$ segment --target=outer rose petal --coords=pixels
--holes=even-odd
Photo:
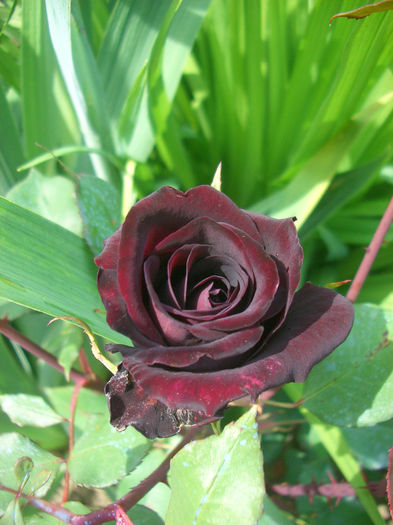
[[[251,212],[245,212],[254,222],[259,231],[263,243],[268,254],[272,255],[282,262],[288,271],[289,283],[289,290],[288,307],[290,303],[300,280],[300,272],[303,259],[303,252],[293,220],[291,218],[285,219],[276,219],[263,215]]]
[[[263,333],[263,326],[256,326],[256,327],[233,333],[211,342],[197,344],[194,346],[155,346],[150,349],[142,348],[132,348],[127,346],[115,344],[109,344],[105,346],[106,350],[112,352],[120,352],[126,360],[129,357],[131,362],[140,362],[149,365],[159,364],[175,368],[180,368],[187,367],[195,363],[203,357],[208,357],[214,360],[219,360],[243,354],[255,346],[261,338]]]
[[[128,310],[137,327],[147,336],[160,343],[164,342],[159,332],[151,320],[143,302],[142,291],[141,269],[144,261],[158,243],[169,234],[177,230],[194,219],[203,216],[208,217],[217,222],[221,221],[235,226],[247,233],[253,239],[259,241],[260,237],[257,229],[253,221],[244,211],[239,209],[228,197],[208,186],[199,186],[184,193],[169,187],[164,187],[143,199],[133,206],[127,216],[122,228],[119,257],[118,277],[120,291],[126,302]]]
[[[124,363],[136,383],[147,396],[151,396],[160,401],[170,408],[182,408],[194,411],[201,411],[208,417],[214,416],[221,409],[231,401],[248,394],[253,398],[266,389],[292,381],[300,382],[305,380],[311,368],[330,353],[345,340],[352,326],[353,320],[353,307],[349,301],[332,290],[321,288],[308,283],[296,293],[284,324],[254,361],[242,367],[209,373],[176,372],[133,362],[130,356]]]
[[[160,402],[155,399],[147,397],[140,388],[133,384],[126,370],[121,367],[119,371],[110,380],[106,386],[105,391],[111,416],[110,423],[120,431],[124,430],[128,426],[133,426],[148,438],[152,439],[156,437],[168,437],[177,433],[183,424],[191,425],[204,424],[209,421],[215,421],[218,417],[213,417],[206,421],[206,416],[201,413],[182,409],[172,410]]]

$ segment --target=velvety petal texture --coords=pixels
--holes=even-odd
[[[108,325],[131,338],[135,346],[108,345],[106,349],[123,354],[123,362],[117,373],[109,382],[106,389],[112,424],[121,431],[131,424],[149,438],[170,436],[178,432],[182,425],[198,425],[217,419],[230,401],[246,395],[254,399],[264,390],[291,381],[303,381],[312,367],[327,355],[347,337],[353,323],[353,309],[350,302],[334,291],[307,284],[297,292],[303,256],[293,219],[276,219],[242,210],[223,194],[208,186],[199,186],[184,193],[166,186],[132,206],[124,223],[104,244],[104,250],[95,260],[98,267],[98,288],[107,311]]]

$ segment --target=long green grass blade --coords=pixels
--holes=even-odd
[[[50,36],[60,69],[77,117],[85,146],[95,149],[113,151],[113,147],[109,125],[107,118],[101,81],[92,52],[80,29],[71,18],[71,0],[46,0],[45,4],[47,13]],[[110,170],[104,159],[100,156],[91,154],[90,158],[96,175],[106,180],[114,179],[114,175]],[[73,13],[74,18],[78,16],[77,12]]]
[[[96,272],[91,253],[84,240],[59,226],[0,197],[0,228],[2,233],[0,237],[0,296],[12,301],[56,317],[66,315],[80,318],[95,332],[114,341],[129,342],[126,338],[112,331],[106,324],[101,301],[96,288]]]
[[[6,98],[0,85],[0,194],[4,194],[11,186],[21,178],[17,171],[17,167],[23,160],[22,146],[17,128]]]
[[[45,12],[44,0],[30,0],[22,4],[23,33],[22,44],[22,88],[23,126],[26,157],[36,156],[40,151],[36,144],[38,143],[49,149],[53,149],[64,144],[74,144],[79,142],[79,132],[75,117],[59,71],[50,40]],[[48,165],[48,171],[53,167],[54,162]]]

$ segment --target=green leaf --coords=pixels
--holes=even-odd
[[[90,420],[90,424],[80,438],[76,440],[69,462],[70,475],[75,483],[90,487],[106,487],[114,484],[128,474],[143,458],[151,446],[151,442],[131,427],[121,433],[109,424],[108,417],[99,416]]]
[[[45,0],[46,10],[50,36],[60,70],[78,120],[83,140],[86,146],[102,150],[113,151],[113,145],[105,106],[101,80],[91,49],[80,27],[75,23],[75,19],[81,19],[74,3],[75,10],[71,20],[71,0]],[[106,163],[100,156],[91,154],[90,158],[96,174],[101,178],[118,182]]]
[[[360,463],[364,468],[374,470],[380,470],[388,467],[388,460],[387,451],[392,444],[393,428],[393,420],[391,420],[372,427],[358,428],[347,428],[341,429],[349,446]]]
[[[77,193],[78,203],[84,226],[84,235],[94,255],[98,255],[103,250],[103,240],[110,236],[120,225],[121,221],[121,209],[120,196],[117,190],[107,182],[92,176],[81,176],[77,185]]]
[[[128,517],[129,516],[131,520],[133,525],[164,525],[163,520],[159,517],[157,513],[152,510],[151,509],[137,503],[128,513]]]
[[[28,456],[34,462],[34,467],[26,484],[24,489],[26,493],[34,489],[35,495],[40,498],[45,496],[51,485],[55,474],[59,466],[61,459],[40,448],[34,443],[28,439],[16,433],[9,433],[0,435],[0,477],[1,483],[10,488],[17,490],[20,484],[15,475],[14,468],[15,463],[23,456]],[[0,510],[4,511],[9,501],[13,498],[12,494],[0,490]],[[46,476],[47,482],[42,485],[42,477],[41,473],[43,470],[47,471]]]
[[[299,235],[302,241],[320,224],[331,216],[335,211],[341,207],[363,187],[367,183],[380,167],[383,159],[378,159],[374,162],[347,172],[336,175],[323,196],[314,210],[299,230]]]
[[[269,496],[265,494],[263,508],[264,508],[262,516],[257,525],[294,525],[295,521],[295,518],[275,505]]]
[[[20,503],[18,499],[14,499],[10,501],[1,519],[2,525],[24,525],[24,520],[20,508]]]
[[[63,422],[63,418],[62,418],[52,410],[50,406],[45,402],[43,398],[36,396],[32,396],[24,394],[17,394],[13,395],[4,395],[0,396],[0,404],[3,410],[15,424],[20,426],[29,425],[39,427],[48,427]]]
[[[391,402],[393,395],[393,311],[370,305],[355,305],[355,320],[353,328],[347,340],[312,370],[306,381],[303,396],[306,400],[304,406],[323,421],[332,424],[346,426],[370,426],[389,419],[393,416],[393,406]]]
[[[129,343],[128,339],[114,332],[107,326],[104,314],[96,310],[102,310],[102,304],[96,288],[96,268],[93,263],[92,256],[83,239],[53,223],[0,197],[0,226],[2,233],[0,240],[0,297],[13,301],[56,317],[66,315],[79,317],[95,332],[113,341]]]
[[[17,172],[17,167],[23,160],[23,154],[19,134],[7,100],[3,92],[2,86],[0,86],[0,193],[4,194],[20,177]]]
[[[264,481],[262,465],[262,456],[259,437],[255,420],[256,409],[252,408],[235,423],[227,425],[221,435],[213,436],[198,442],[190,442],[172,459],[169,474],[169,481],[172,491],[169,507],[165,523],[169,525],[193,525],[213,523],[240,524],[254,524],[261,515],[264,492]],[[236,482],[234,482],[234,473],[236,473]]]
[[[307,419],[313,430],[318,436],[321,443],[325,448],[347,481],[351,484],[355,491],[360,502],[374,525],[383,525],[384,521],[381,516],[374,498],[368,490],[364,490],[364,478],[360,467],[346,441],[343,431],[339,427],[323,423],[320,419],[301,405],[299,409],[302,415]],[[290,383],[284,386],[284,390],[293,401],[297,401],[303,397],[303,384]]]
[[[298,220],[297,224],[299,228],[303,225],[327,190],[342,161],[356,138],[366,126],[370,125],[387,106],[393,109],[393,93],[390,94],[359,112],[351,121],[313,156],[304,165],[283,189],[275,193],[251,208],[253,210],[269,214],[277,218],[296,216]]]
[[[0,373],[0,394],[10,394],[23,392],[29,394],[39,394],[38,388],[36,385],[17,362],[10,348],[7,344],[5,339],[2,335],[0,338],[0,356],[1,360]]]
[[[40,151],[36,145],[37,142],[52,150],[58,146],[65,144],[74,144],[79,142],[79,132],[73,111],[62,79],[57,64],[49,36],[44,0],[31,0],[22,4],[23,31],[22,36],[22,92],[23,126],[26,153],[27,157],[34,156]]]
[[[79,392],[77,406],[74,419],[75,435],[77,439],[86,430],[90,429],[92,419],[99,416],[108,418],[108,409],[106,399],[103,393],[83,388]],[[65,419],[69,419],[70,415],[70,404],[72,395],[74,390],[74,386],[66,386],[62,387],[53,387],[44,389],[45,394],[57,413]]]
[[[31,458],[26,456],[19,458],[14,467],[14,470],[17,481],[21,484],[27,480],[34,466],[34,464]]]
[[[79,355],[79,350],[83,347],[84,335],[80,328],[68,322],[59,320],[55,323],[51,324],[51,327],[46,331],[41,345],[48,351],[56,356],[60,365],[64,368],[66,380],[69,381],[69,373],[73,364]]]
[[[76,234],[81,234],[82,229],[82,225],[75,199],[75,187],[72,181],[62,176],[45,176],[33,169],[28,176],[22,181],[15,185],[7,194],[7,199],[56,223]]]

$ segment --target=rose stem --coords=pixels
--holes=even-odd
[[[71,520],[72,525],[98,525],[114,519],[116,514],[116,508],[121,507],[125,512],[133,506],[150,490],[159,482],[165,480],[166,474],[169,469],[171,459],[188,443],[193,440],[200,428],[191,427],[186,433],[181,443],[175,447],[172,451],[155,471],[142,481],[126,495],[102,509],[85,515],[76,516]]]
[[[63,374],[65,373],[64,369],[52,355],[41,347],[26,337],[10,326],[6,320],[0,318],[0,333],[2,334],[11,340],[17,343],[28,352],[44,361],[53,368]],[[76,383],[88,378],[87,376],[71,368],[69,376]]]
[[[71,523],[73,518],[75,514],[68,510],[60,506],[41,499],[36,498],[33,496],[27,495],[23,493],[19,494],[17,490],[12,489],[1,484],[0,485],[0,489],[11,493],[17,496],[27,499],[30,505],[41,511],[51,515],[57,518],[66,523]]]
[[[392,197],[376,230],[370,244],[366,250],[366,252],[349,289],[346,296],[351,302],[355,302],[360,292],[366,278],[377,255],[386,234],[393,220],[393,197]]]
[[[69,494],[70,475],[68,466],[68,462],[71,457],[74,441],[74,421],[77,401],[79,393],[82,387],[88,382],[88,378],[84,378],[75,383],[75,385],[71,399],[70,406],[70,414],[68,419],[69,427],[68,457],[66,464],[66,469],[64,481],[64,490],[62,499],[61,503],[64,504],[68,500]]]

